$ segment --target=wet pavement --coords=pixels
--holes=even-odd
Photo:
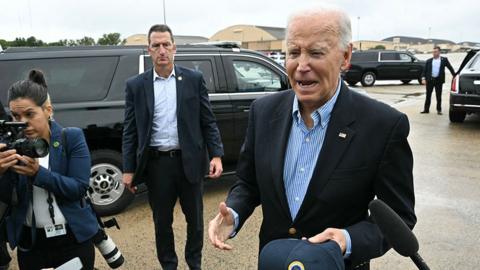
[[[449,84],[444,84],[443,99],[443,107],[444,115],[430,114],[425,115],[418,113],[423,109],[424,87],[415,82],[410,85],[403,85],[399,82],[379,82],[374,87],[364,88],[370,96],[393,106],[408,115],[412,127],[409,139],[415,159],[414,172],[416,199],[416,211],[418,222],[414,230],[420,243],[420,253],[432,269],[478,269],[480,264],[480,196],[480,119],[478,115],[468,116],[464,124],[450,124],[448,117],[448,96]],[[117,244],[127,261],[121,269],[161,269],[156,258],[153,224],[146,194],[137,197],[134,202],[124,213],[116,215],[122,230],[109,229],[108,232]],[[258,233],[261,220],[261,210],[257,209],[247,222],[238,236],[229,242],[234,246],[234,251],[228,252],[215,250],[210,245],[205,234],[203,269],[257,269]],[[217,212],[218,203],[224,199],[233,181],[233,177],[224,177],[215,181],[210,180],[205,184],[204,206],[204,215],[205,225]],[[383,257],[372,261],[372,269],[416,269],[410,259],[402,257],[392,250]],[[186,233],[185,219],[178,205],[175,209],[175,218],[174,227],[177,251],[180,260],[179,269],[187,269],[183,256]],[[96,265],[97,269],[109,269],[101,256],[97,251]],[[454,68],[460,64],[455,60]]]

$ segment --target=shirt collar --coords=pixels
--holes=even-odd
[[[331,113],[338,97],[342,83],[339,77],[336,90],[334,95],[323,105],[316,110],[311,114],[312,118],[314,121],[314,128],[318,123],[318,118],[320,121],[320,125],[324,128],[326,127],[330,119]],[[303,120],[301,117],[297,96],[295,95],[293,103],[292,112],[292,116],[294,120],[298,123]]]
[[[156,73],[155,68],[151,68],[153,69],[153,81],[156,81],[157,79],[164,80],[171,79],[169,78],[174,77],[176,76],[175,71],[175,65],[174,68],[173,67],[172,71],[168,77],[166,78],[160,76]]]

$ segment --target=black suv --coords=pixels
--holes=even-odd
[[[371,50],[367,51],[355,51],[352,53],[351,64],[348,70],[341,75],[348,84],[353,86],[359,82],[364,86],[373,86],[376,80],[399,80],[406,84],[407,84],[412,80],[417,80],[421,84],[421,77],[425,62],[419,60],[409,52]]]
[[[98,212],[104,216],[120,212],[131,202],[134,196],[122,185],[122,161],[121,148],[124,113],[124,92],[126,79],[142,72],[153,65],[145,47],[123,46],[101,47],[18,48],[10,48],[0,54],[0,100],[6,107],[7,90],[13,82],[26,78],[29,70],[33,68],[39,68],[45,73],[55,112],[54,118],[64,126],[75,126],[83,129],[92,155],[92,163],[89,194]],[[221,133],[225,154],[223,160],[226,173],[234,171],[241,145],[245,135],[250,104],[256,98],[289,88],[287,76],[283,67],[262,54],[253,51],[240,49],[227,43],[216,46],[206,45],[193,45],[177,46],[176,64],[202,72],[209,90],[210,101]]]
[[[450,121],[455,123],[462,122],[465,120],[467,114],[476,113],[480,113],[480,50],[476,49],[468,52],[455,76],[452,81],[452,85],[450,95],[450,100],[449,117]]]

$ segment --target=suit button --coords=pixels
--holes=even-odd
[[[290,235],[294,235],[298,232],[297,231],[296,229],[292,227],[293,228],[289,228],[288,232]]]

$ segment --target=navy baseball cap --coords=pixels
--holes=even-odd
[[[279,239],[270,242],[263,248],[260,254],[258,268],[260,270],[344,270],[345,267],[341,250],[338,244],[334,241],[330,241],[319,244],[315,244],[311,243],[306,240],[292,239]]]

